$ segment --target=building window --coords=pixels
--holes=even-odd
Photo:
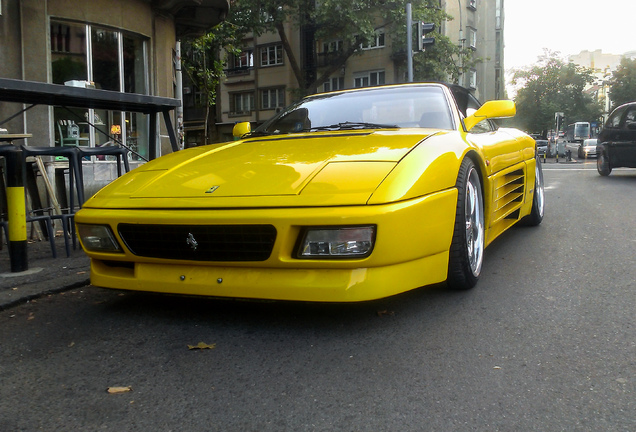
[[[373,37],[366,46],[362,45],[361,48],[364,50],[379,48],[381,48],[385,46],[385,35],[384,30],[378,30],[380,31],[376,31],[374,39]]]
[[[469,88],[474,89],[478,88],[477,87],[477,72],[475,69],[471,69],[469,73]]]
[[[333,77],[323,84],[323,92],[327,92],[345,89],[344,88],[344,77]]]
[[[254,109],[254,92],[242,92],[240,93],[235,93],[231,94],[231,115],[243,115],[250,114]]]
[[[495,67],[495,99],[503,99],[502,91],[501,91],[503,86],[502,85],[503,81],[502,76],[502,72],[501,68],[497,67],[496,69]]]
[[[271,89],[265,89],[261,91],[261,109],[265,110],[272,109],[281,108],[285,106],[285,88],[273,88]]]
[[[477,31],[475,28],[469,27],[467,29],[469,47],[473,49],[477,49]]]
[[[335,53],[339,52],[342,48],[343,41],[341,40],[336,40],[334,41],[324,42],[323,45],[323,53]]]
[[[99,89],[130,93],[148,94],[147,45],[147,38],[111,29],[107,29],[85,24],[51,20],[49,29],[50,35],[52,83],[84,86],[89,83]],[[61,145],[69,143],[68,128],[62,127],[70,122],[78,128],[79,138],[73,145],[85,145],[95,147],[120,143],[133,150],[132,159],[139,160],[148,156],[148,118],[142,113],[130,113],[93,109],[74,109],[70,111],[54,107],[54,120],[56,124],[56,144]]]
[[[261,60],[260,65],[263,66],[283,65],[283,47],[281,43],[277,45],[273,45],[261,48]]]
[[[364,87],[381,85],[385,84],[385,71],[375,71],[358,74],[354,77],[354,87],[357,88]]]
[[[252,50],[244,50],[239,54],[231,58],[230,63],[230,68],[227,73],[230,75],[242,74],[249,73],[249,69],[254,68],[254,56]]]
[[[495,29],[497,30],[501,30],[502,28],[502,0],[496,0],[495,5]]]

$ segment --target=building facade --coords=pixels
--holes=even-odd
[[[245,39],[243,52],[237,57],[230,60],[226,77],[221,84],[217,99],[217,119],[218,141],[232,140],[231,130],[234,124],[245,121],[257,125],[273,116],[277,111],[297,98],[293,91],[300,87],[291,68],[278,34],[270,33]],[[482,101],[505,98],[503,67],[503,35],[504,25],[503,0],[440,0],[440,6],[455,19],[443,24],[440,32],[461,46],[469,46],[474,52],[474,57],[482,59],[469,72],[458,77],[460,84],[473,90],[477,98]],[[363,47],[361,54],[350,57],[344,65],[333,73],[326,82],[317,87],[318,92],[406,82],[407,76],[404,59],[395,55],[391,33],[381,20],[377,24],[376,37]],[[300,59],[303,69],[318,75],[328,67],[333,59],[343,47],[341,40],[314,40],[305,32],[288,24],[286,28],[296,58]],[[456,59],[460,67],[463,59]]]
[[[0,77],[28,81],[84,87],[155,96],[176,98],[175,44],[178,37],[208,30],[227,16],[229,0],[94,0],[89,2],[77,0],[0,0]],[[112,144],[113,137],[135,151],[131,153],[131,163],[133,167],[147,159],[149,134],[158,135],[161,147],[157,154],[169,152],[171,148],[163,130],[149,130],[148,116],[140,113],[87,109],[69,109],[39,105],[28,109],[0,126],[13,133],[29,133],[33,136],[24,142],[30,146],[61,146],[69,138],[75,139],[74,144],[96,147]],[[85,182],[112,180],[114,168],[109,166],[110,161],[94,159],[84,163]],[[17,103],[0,102],[0,122],[24,108]]]
[[[568,60],[573,63],[580,66],[591,69],[595,79],[593,83],[587,85],[585,91],[593,96],[602,104],[604,109],[603,120],[606,120],[613,106],[613,104],[609,96],[610,81],[613,72],[617,70],[620,65],[622,58],[626,57],[630,59],[636,58],[636,51],[631,51],[620,55],[607,53],[604,53],[599,49],[594,51],[584,50],[577,54],[568,56]]]

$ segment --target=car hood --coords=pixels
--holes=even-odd
[[[145,164],[115,181],[97,193],[85,206],[97,208],[197,208],[298,206],[365,204],[374,191],[405,155],[426,138],[437,131],[413,130],[392,131],[356,131],[255,138],[218,145],[205,146],[176,152]]]

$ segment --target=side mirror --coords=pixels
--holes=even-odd
[[[235,125],[232,132],[234,137],[238,139],[241,138],[247,134],[251,132],[251,126],[250,122],[240,122]]]
[[[469,131],[477,124],[483,120],[487,119],[515,117],[516,111],[516,107],[514,102],[509,100],[493,100],[485,103],[475,112],[464,120],[465,127]]]

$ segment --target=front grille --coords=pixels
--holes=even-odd
[[[127,247],[133,254],[145,257],[169,259],[203,261],[263,261],[269,259],[276,237],[276,228],[271,225],[165,225],[143,224],[127,224],[123,223],[118,225],[119,234]]]

